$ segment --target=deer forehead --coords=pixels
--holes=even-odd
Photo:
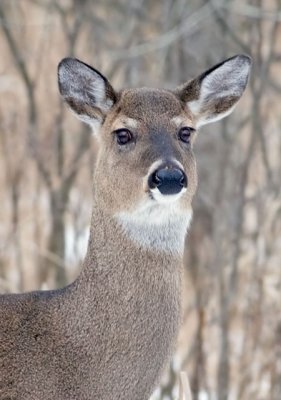
[[[119,103],[119,109],[122,110],[123,114],[135,119],[149,120],[152,118],[161,118],[165,117],[170,119],[181,114],[183,111],[183,106],[179,99],[171,92],[165,90],[146,88],[140,88],[136,89],[128,89],[121,92]]]
[[[163,126],[167,127],[169,125],[174,133],[174,128],[179,128],[182,126],[187,126],[192,127],[193,123],[192,119],[187,117],[186,115],[179,115],[171,118],[164,117],[155,122],[155,118],[148,119],[145,121],[139,118],[132,118],[122,114],[116,116],[114,120],[111,123],[111,127],[112,131],[124,128],[141,133],[145,132],[150,134],[149,129],[150,127],[154,133],[157,129],[161,131],[161,127]]]
[[[113,111],[113,118],[110,118],[111,128],[113,131],[124,127],[129,129],[136,130],[140,133],[149,131],[151,127],[154,130],[158,128],[166,128],[165,130],[174,129],[184,125],[193,126],[193,120],[192,115],[187,107],[183,105],[177,97],[171,92],[164,90],[145,88],[138,89],[132,89],[124,90],[120,95],[119,100]]]

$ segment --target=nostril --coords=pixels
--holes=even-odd
[[[161,185],[161,179],[158,175],[158,170],[156,171],[149,176],[148,181],[148,185],[150,189],[154,189],[160,185]]]
[[[182,175],[180,179],[180,184],[183,186],[181,187],[186,187],[187,185],[187,178],[185,174],[185,173],[182,172]]]
[[[155,172],[152,176],[152,181],[155,185],[156,187],[160,184],[162,180],[160,176],[158,175],[159,171],[155,171]]]

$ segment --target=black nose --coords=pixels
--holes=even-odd
[[[150,189],[158,188],[160,192],[164,195],[170,195],[179,193],[183,189],[181,188],[187,187],[187,178],[184,172],[180,169],[175,167],[171,168],[165,167],[166,168],[161,167],[150,175],[148,179],[148,184]]]

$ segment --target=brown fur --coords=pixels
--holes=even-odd
[[[80,275],[72,284],[60,290],[0,296],[0,400],[107,400],[111,399],[128,400],[147,400],[158,382],[163,369],[169,360],[175,344],[180,321],[180,307],[182,268],[181,254],[149,249],[135,243],[125,232],[115,216],[121,212],[133,212],[139,202],[148,198],[147,177],[150,166],[159,159],[169,161],[175,159],[181,163],[188,178],[187,190],[178,201],[182,211],[191,209],[191,201],[197,186],[196,164],[192,150],[193,136],[188,146],[178,140],[177,134],[179,127],[174,118],[183,126],[195,127],[194,122],[199,117],[192,115],[185,100],[187,88],[173,92],[154,89],[129,89],[116,94],[103,76],[76,60],[65,60],[67,68],[60,80],[60,90],[71,108],[79,115],[83,114],[94,119],[101,114],[105,116],[99,134],[99,151],[94,176],[94,201],[88,250]],[[122,148],[117,145],[114,130],[126,125],[129,117],[137,123],[137,128],[130,127],[135,141]],[[76,71],[78,86],[81,66],[81,82],[87,82],[87,86],[75,87],[75,81],[68,74]],[[191,91],[196,87],[196,91],[189,97],[193,99],[198,98],[199,89],[194,83],[189,86]],[[105,89],[104,108],[98,109],[97,105]],[[87,100],[87,104],[81,106],[81,93]],[[110,93],[111,103],[106,103]],[[91,73],[95,78],[92,86]],[[112,105],[105,115],[108,104]]]

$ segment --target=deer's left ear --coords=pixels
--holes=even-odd
[[[195,119],[196,126],[199,127],[205,124],[216,121],[230,114],[245,90],[248,80],[251,64],[251,58],[245,55],[238,55],[224,61],[208,70],[195,79],[187,83],[176,89],[176,93],[179,97],[187,106],[192,113]]]
[[[65,58],[60,63],[58,67],[58,82],[61,95],[77,117],[84,122],[88,123],[92,128],[94,133],[98,131],[107,114],[116,101],[117,95],[107,79],[97,70],[79,60],[72,58]]]

